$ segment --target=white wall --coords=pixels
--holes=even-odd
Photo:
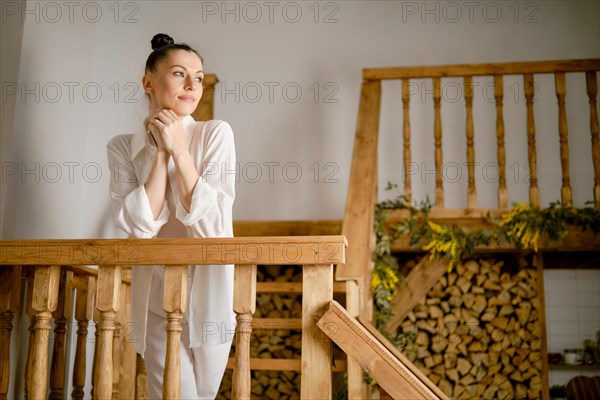
[[[582,349],[584,339],[597,340],[597,332],[600,332],[600,270],[594,270],[544,270],[547,336],[548,340],[548,353],[562,353],[566,349]],[[585,375],[592,376],[600,374],[600,367],[593,369],[576,369],[572,370],[550,369],[550,385],[566,385],[571,378],[577,375]]]
[[[594,1],[410,2],[393,1],[289,2],[193,2],[189,1],[105,2],[30,2],[15,14],[3,1],[3,26],[25,15],[20,57],[2,57],[2,70],[18,67],[18,74],[3,82],[3,108],[15,123],[11,126],[3,115],[2,178],[3,238],[42,238],[119,236],[110,221],[107,190],[109,171],[105,155],[105,143],[116,134],[131,131],[147,108],[138,85],[153,33],[164,32],[197,48],[206,58],[206,70],[217,73],[222,82],[216,97],[216,116],[233,124],[241,173],[235,210],[235,219],[321,219],[342,217],[363,67],[491,62],[599,57],[599,3]],[[387,99],[397,100],[398,84],[384,84],[384,106],[382,116],[380,186],[389,180],[400,183],[399,105],[388,104]],[[413,157],[424,160],[423,170],[432,169],[431,96],[425,87],[413,99]],[[445,162],[463,163],[463,99],[444,108]],[[476,144],[479,158],[494,157],[493,104],[484,101],[476,111]],[[591,155],[571,159],[576,204],[591,198]],[[539,137],[540,186],[557,178],[557,136],[542,141]],[[526,163],[525,146],[516,140],[525,128],[519,125],[517,133],[507,131],[508,161],[523,169]],[[542,118],[546,108],[555,110],[555,96],[551,92],[536,106],[538,131],[556,129],[556,117]],[[446,183],[447,207],[463,207],[465,179],[456,184]],[[579,122],[582,129],[571,128],[571,144],[579,140],[589,148],[587,113]],[[495,206],[495,184],[481,182],[480,206]],[[512,187],[511,200],[525,200],[527,190],[522,175]],[[414,188],[418,198],[433,194],[433,175],[424,174],[422,189]],[[568,93],[568,104],[587,104],[583,90]],[[542,190],[542,201],[559,199],[558,182],[547,191]],[[507,96],[522,94],[522,83],[517,80],[511,90],[506,82]],[[517,120],[523,117],[523,101],[516,99]],[[270,182],[268,163],[275,163],[273,178]],[[487,136],[483,132],[484,122],[492,129]],[[415,110],[422,101],[426,111]],[[297,87],[303,91],[295,103]],[[257,164],[262,175],[256,181]],[[18,93],[10,92],[17,83]],[[295,182],[298,170],[303,176]]]

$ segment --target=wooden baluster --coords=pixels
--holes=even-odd
[[[100,313],[96,307],[94,306],[94,309],[92,314],[92,318],[94,322],[94,327],[95,331],[94,336],[94,356],[92,362],[92,383],[91,394],[92,398],[95,398],[95,391],[94,389],[97,383],[96,380],[97,372],[99,363],[100,345]],[[94,305],[95,305],[96,301],[97,296],[94,296]],[[98,283],[96,280],[96,287],[98,287]]]
[[[31,268],[25,271],[27,281],[26,306],[26,314],[28,315],[30,322],[28,329],[29,335],[29,340],[24,375],[25,373],[24,386],[24,398],[29,399],[29,383],[31,379],[35,333],[35,325],[36,321],[35,316],[35,312],[32,307],[33,299],[33,286],[34,280]]]
[[[187,306],[187,266],[181,265],[169,265],[165,266],[164,279],[164,287],[163,308],[166,312],[167,326],[166,325],[167,337],[166,356],[163,383],[163,389],[162,393],[163,399],[179,399],[180,395],[181,381],[180,376],[180,342],[182,327],[182,318]]]
[[[532,74],[524,74],[524,79],[525,95],[527,111],[527,131],[528,153],[530,176],[529,201],[534,205],[539,206],[539,191],[537,179],[537,159],[536,150],[535,127],[535,123],[533,106],[534,90],[534,79]]]
[[[569,159],[568,136],[568,128],[566,112],[565,99],[566,91],[565,74],[561,72],[559,73],[555,73],[555,82],[559,113],[559,125],[560,147],[560,152],[562,172],[562,185],[561,192],[562,204],[565,206],[572,206],[572,190],[570,184]]]
[[[115,320],[115,329],[113,339],[113,380],[112,399],[117,400],[120,398],[119,393],[120,381],[124,347],[122,339],[122,328],[125,324],[127,322],[125,316],[126,292],[126,285],[121,282],[120,297],[120,302],[121,306],[117,312]]]
[[[48,383],[48,355],[49,335],[51,327],[50,321],[52,316],[52,312],[56,309],[58,300],[58,292],[61,266],[36,266],[35,271],[32,299],[32,307],[36,314],[36,321],[35,325],[33,357],[30,368],[29,397],[36,400],[46,398]]]
[[[435,194],[436,198],[435,203],[435,208],[444,208],[443,176],[443,164],[442,141],[441,107],[441,78],[433,78],[434,90],[434,133],[435,155],[436,185]]]
[[[67,320],[70,320],[72,283],[72,272],[63,268],[60,274],[57,307],[53,313],[53,317],[55,322],[54,335],[54,341],[50,372],[50,392],[49,399],[59,400],[63,398],[63,394],[65,378],[65,337]]]
[[[235,364],[233,372],[233,378],[232,399],[239,400],[249,400],[251,393],[250,347],[252,329],[251,324],[252,320],[252,316],[255,311],[256,299],[256,285],[257,265],[236,265],[234,277],[234,302],[233,309],[236,314],[237,325],[236,326]]]
[[[301,399],[331,399],[332,393],[331,367],[332,363],[332,346],[329,338],[316,324],[323,314],[323,310],[333,298],[333,265],[303,265],[303,272],[302,324],[301,380]]]
[[[122,318],[121,323],[122,339],[121,343],[122,349],[120,370],[119,393],[119,397],[123,399],[135,399],[135,385],[132,385],[136,378],[136,352],[132,343],[137,339],[135,330],[130,318],[131,314],[131,292],[129,284],[123,284],[122,289]],[[131,269],[123,270],[124,276],[124,280],[131,281]],[[125,271],[127,271],[129,278],[125,278]]]
[[[72,398],[76,400],[83,400],[86,372],[86,349],[89,319],[92,319],[93,311],[93,297],[95,293],[95,278],[90,276],[76,276],[74,279],[74,285],[77,289],[77,295],[75,305],[75,318],[77,322],[77,339],[75,357],[73,371],[73,383]]]
[[[495,75],[494,78],[495,100],[496,104],[496,123],[497,145],[498,175],[499,173],[498,204],[498,208],[508,208],[508,195],[506,183],[506,162],[505,139],[505,132],[503,112],[503,75]]]
[[[467,209],[475,209],[477,206],[476,196],[475,175],[474,169],[475,167],[474,132],[473,111],[473,87],[472,76],[465,76],[464,79],[465,97],[466,107],[466,134],[467,156],[468,178],[467,201]]]
[[[587,92],[589,100],[590,114],[590,127],[592,147],[592,157],[594,169],[594,199],[596,203],[596,207],[600,207],[600,151],[599,126],[596,96],[598,92],[597,75],[596,71],[588,71],[586,74]]]
[[[21,281],[21,266],[0,267],[0,400],[6,400],[9,388],[10,376],[10,347],[13,325],[12,323],[14,314],[19,308]]]
[[[98,342],[98,352],[95,356],[98,363],[94,374],[94,399],[112,399],[113,374],[112,349],[115,326],[115,318],[120,306],[119,302],[120,296],[121,278],[122,268],[119,266],[107,266],[99,265],[96,300],[96,307],[100,313],[100,324],[96,327],[100,332],[100,336]]]
[[[410,79],[403,79],[402,84],[403,119],[403,148],[404,170],[404,195],[410,203],[412,197],[411,178],[412,171],[411,156],[411,139],[410,116],[409,110],[410,102],[410,97],[409,93],[410,83]]]

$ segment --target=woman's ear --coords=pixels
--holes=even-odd
[[[142,81],[141,82],[145,92],[146,93],[150,95],[153,91],[152,85],[150,77],[146,74],[142,77]]]

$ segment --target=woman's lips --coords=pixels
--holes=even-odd
[[[178,98],[184,101],[192,103],[195,102],[195,98],[191,96],[179,96]]]

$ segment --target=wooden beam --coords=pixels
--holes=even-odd
[[[283,359],[261,358],[251,358],[250,361],[251,370],[285,371],[301,371],[301,359]],[[335,360],[332,366],[332,372],[346,372],[346,360]],[[228,361],[226,368],[229,369],[233,369],[235,365],[235,358],[231,357]]]
[[[256,287],[257,293],[284,294],[290,295],[293,294],[302,294],[302,282],[258,282]],[[334,282],[333,287],[334,293],[346,293],[346,284],[343,282]]]
[[[332,235],[340,235],[342,228],[342,220],[307,220],[303,221],[293,220],[237,220],[233,222],[234,237],[259,236],[309,236]]]
[[[427,259],[430,257],[423,257],[419,263],[415,266],[407,276],[405,285],[400,286],[392,301],[394,312],[387,324],[387,330],[391,332],[395,332],[404,319],[407,314],[424,298],[427,293],[446,272],[448,267],[448,262],[436,261],[431,261]]]
[[[389,350],[370,332],[355,319],[350,316],[344,308],[335,301],[331,301],[327,310],[317,324],[321,330],[335,342],[339,347],[358,361],[363,369],[367,371],[389,395],[396,399],[449,399],[442,392],[432,390],[431,385],[424,376],[415,374],[411,368],[406,365],[411,363],[405,358],[400,358]]]
[[[344,264],[346,240],[343,236],[299,236],[297,237],[255,237],[233,238],[202,238],[190,239],[186,238],[164,239],[84,239],[62,240],[8,240],[0,241],[0,265],[142,265],[165,264],[171,265],[188,264],[310,264]]]

